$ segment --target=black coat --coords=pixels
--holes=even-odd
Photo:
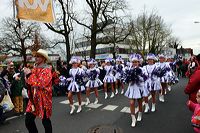
[[[6,89],[4,83],[3,85],[3,81],[1,77],[0,79],[0,103],[1,103],[3,99],[6,92]]]

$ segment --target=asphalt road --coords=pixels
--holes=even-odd
[[[131,119],[128,107],[129,107],[129,103],[128,99],[124,96],[120,94],[115,97],[111,99],[104,100],[104,94],[100,90],[100,97],[99,104],[95,105],[91,105],[88,107],[83,106],[82,112],[78,114],[75,113],[72,115],[69,114],[70,108],[66,97],[53,97],[53,115],[51,119],[52,120],[53,130],[54,133],[87,133],[90,131],[93,133],[98,133],[98,131],[102,133],[116,133],[120,132],[127,133],[192,133],[193,131],[192,126],[191,128],[190,118],[192,114],[187,108],[186,104],[187,98],[183,91],[185,86],[187,83],[187,79],[180,79],[180,82],[172,87],[172,91],[166,95],[165,100],[167,102],[163,103],[158,102],[156,106],[157,107],[157,111],[153,113],[144,114],[142,122],[138,122],[135,128],[131,128]],[[0,133],[27,133],[24,122],[24,115],[16,118],[8,120],[5,125],[0,125]],[[45,133],[40,119],[36,119],[36,123],[39,131],[39,133]],[[94,102],[94,97],[92,94],[90,100]],[[73,100],[77,101],[77,97],[75,95]],[[116,128],[114,129],[110,128]]]

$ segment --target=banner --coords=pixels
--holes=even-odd
[[[50,23],[54,21],[53,10],[52,4],[52,0],[16,0],[17,12],[17,18],[21,19],[32,20],[46,22]]]

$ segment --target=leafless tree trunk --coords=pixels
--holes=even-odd
[[[71,31],[73,31],[72,19],[70,17],[73,13],[71,12],[73,8],[73,0],[58,0],[59,5],[58,6],[60,10],[61,13],[60,14],[58,19],[57,20],[56,24],[49,24],[45,23],[45,24],[48,28],[49,29],[54,32],[61,35],[62,37],[63,35],[63,41],[59,41],[55,44],[63,43],[64,41],[66,48],[66,54],[67,52],[66,57],[68,65],[70,60],[71,59],[70,44],[70,35]]]

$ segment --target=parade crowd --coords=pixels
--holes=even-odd
[[[123,95],[129,99],[130,109],[131,114],[130,116],[132,121],[131,126],[135,127],[137,121],[142,121],[142,113],[154,112],[156,111],[157,95],[160,102],[165,102],[165,96],[168,91],[171,91],[171,86],[179,81],[179,77],[183,77],[187,76],[191,79],[196,72],[198,66],[198,62],[194,56],[188,61],[179,57],[175,58],[161,54],[157,56],[151,53],[150,53],[144,58],[139,54],[135,53],[130,55],[129,60],[125,62],[119,55],[115,60],[111,58],[106,58],[105,60],[97,62],[96,60],[91,58],[86,61],[82,61],[78,56],[73,56],[69,62],[70,66],[67,66],[68,62],[63,62],[59,59],[57,62],[56,69],[52,65],[48,63],[50,61],[46,50],[40,49],[35,54],[35,61],[34,65],[30,65],[24,66],[20,64],[14,67],[13,62],[9,62],[6,68],[2,70],[0,77],[1,84],[5,89],[1,96],[3,101],[3,96],[10,95],[16,114],[21,115],[24,111],[24,103],[26,107],[26,116],[25,123],[27,128],[30,133],[38,133],[37,128],[34,121],[36,117],[41,118],[46,133],[52,133],[52,127],[50,119],[52,113],[52,94],[59,95],[65,94],[68,98],[70,107],[69,113],[72,115],[76,109],[76,113],[81,113],[83,106],[82,101],[84,101],[86,106],[92,102],[96,104],[100,102],[98,91],[101,87],[104,91],[104,99],[113,98],[119,94]],[[188,101],[188,106],[193,106],[190,108],[194,108],[194,102],[199,102],[198,98],[196,101],[196,94],[192,94],[193,101]],[[0,105],[0,120],[4,121],[3,113],[6,107]],[[77,95],[78,101],[78,109],[74,106],[73,99],[73,95]],[[95,98],[93,101],[90,97],[90,92],[94,91]],[[135,109],[137,101],[139,110],[136,117]],[[81,98],[84,91],[87,94],[85,99]],[[185,87],[188,88],[185,92],[189,95],[189,87]],[[199,91],[198,97],[200,97],[200,93]],[[151,96],[150,100],[147,98]],[[143,107],[143,101],[144,103],[144,110]]]

